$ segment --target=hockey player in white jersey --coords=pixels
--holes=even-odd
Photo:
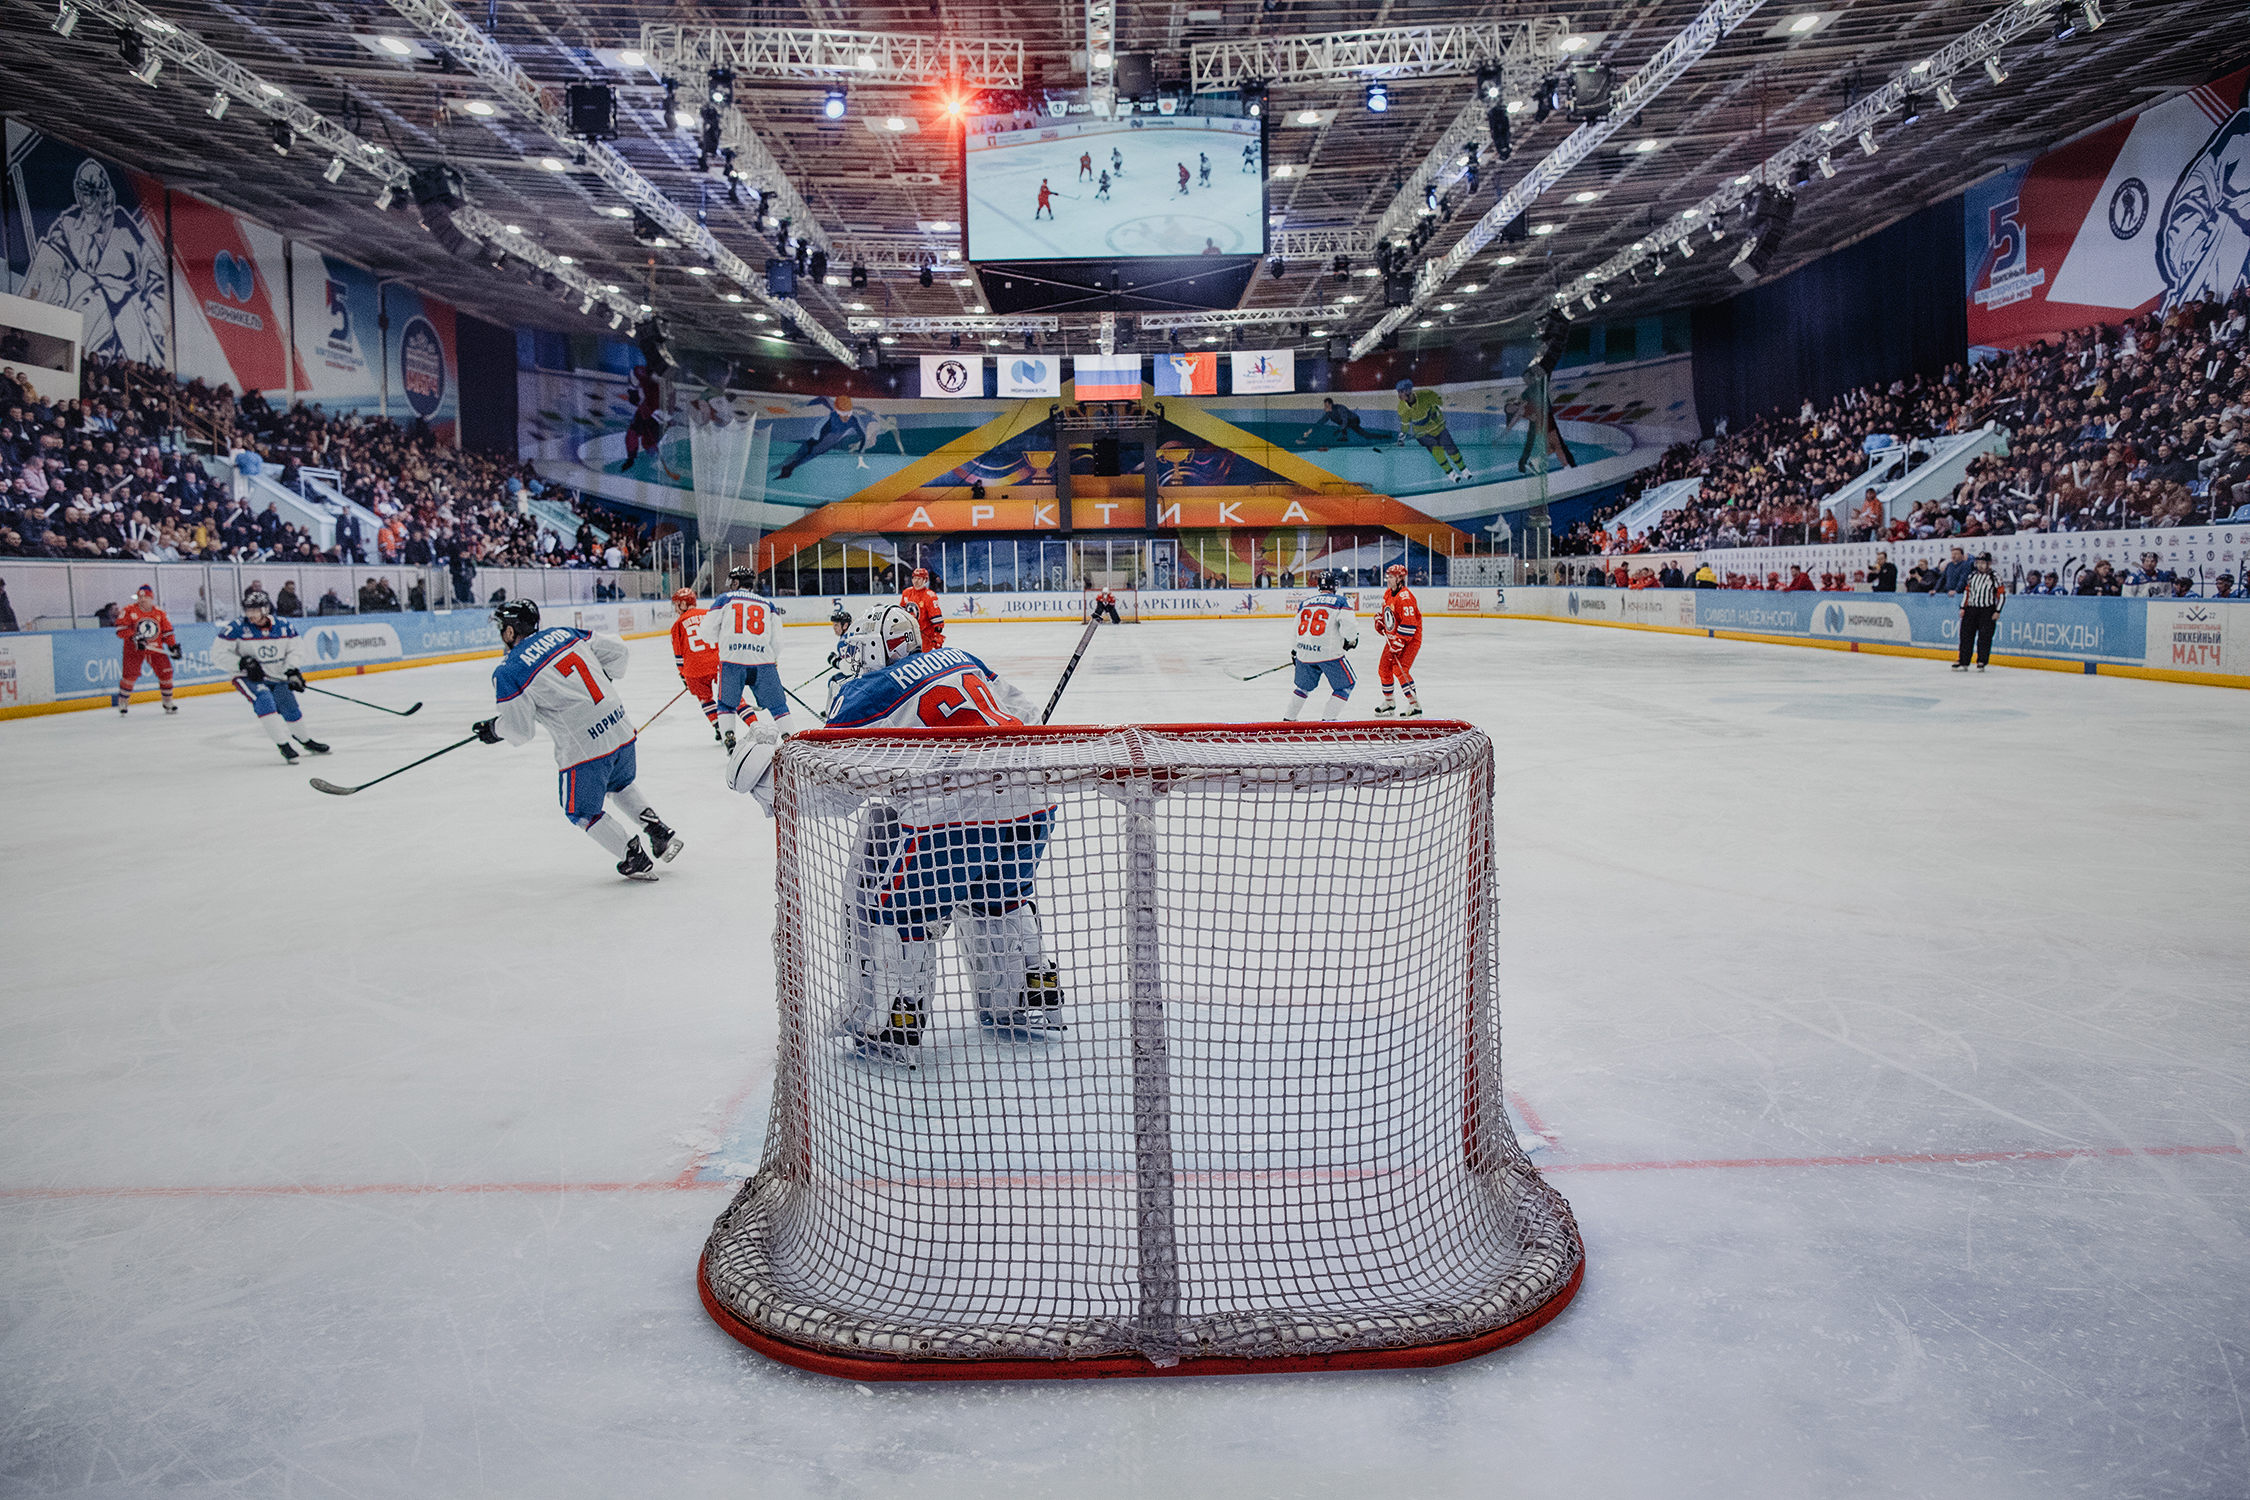
[[[251,588],[242,596],[243,615],[219,628],[213,647],[214,661],[223,668],[233,667],[232,687],[249,702],[286,763],[298,760],[297,745],[314,754],[328,754],[330,746],[298,731],[303,725],[303,714],[296,695],[305,685],[297,653],[301,639],[288,620],[273,615],[270,598],[261,589]]]
[[[1062,988],[1058,968],[1046,951],[1034,896],[1037,873],[1052,830],[1055,804],[1033,786],[918,792],[890,805],[854,801],[800,808],[801,814],[858,817],[861,825],[849,923],[857,970],[840,1029],[857,1052],[880,1061],[912,1067],[928,1025],[938,981],[937,941],[957,930],[975,994],[980,1024],[997,1036],[1025,1040],[1061,1033]],[[1029,700],[974,656],[953,647],[922,651],[920,624],[911,610],[889,603],[872,608],[846,642],[859,673],[840,692],[829,728],[936,729],[1020,726],[1037,714]],[[772,812],[774,745],[747,745],[730,768],[730,784]]]
[[[1323,720],[1336,720],[1348,700],[1357,679],[1345,654],[1358,646],[1355,612],[1348,598],[1341,592],[1342,576],[1331,569],[1320,574],[1318,589],[1299,608],[1292,656],[1294,663],[1293,695],[1282,718],[1297,721],[1311,692],[1325,679],[1333,692],[1322,713]]]
[[[673,860],[684,845],[636,789],[636,732],[614,683],[630,662],[627,646],[618,638],[560,626],[540,627],[537,603],[520,599],[497,604],[492,613],[506,653],[493,675],[498,714],[472,726],[484,743],[529,743],[544,724],[555,747],[560,803],[567,818],[618,858],[618,873],[632,879],[654,881],[654,862]],[[632,824],[607,816],[607,802],[614,802]],[[631,825],[647,835],[646,847]]]
[[[717,723],[730,753],[736,748],[738,725],[743,721],[756,722],[756,709],[744,713],[743,696],[747,685],[757,706],[764,708],[773,722],[754,737],[768,743],[778,739],[790,708],[778,669],[779,618],[786,613],[776,602],[754,591],[755,575],[748,567],[730,569],[729,590],[717,596],[698,624],[702,639],[718,651]]]

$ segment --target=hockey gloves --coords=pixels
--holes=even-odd
[[[302,692],[306,690],[306,683],[301,671],[297,668],[291,667],[284,672],[285,683],[294,691]]]
[[[500,744],[502,737],[497,726],[497,717],[479,721],[471,726],[474,737],[485,744]]]
[[[183,656],[182,648],[175,642],[166,648],[168,656],[175,661],[181,660]]]
[[[255,657],[243,657],[238,660],[239,676],[252,683],[264,682],[266,675],[261,663]]]

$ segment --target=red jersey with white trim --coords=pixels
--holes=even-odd
[[[143,604],[137,600],[118,611],[116,633],[123,641],[147,649],[162,649],[178,644],[174,628],[166,612],[153,604]],[[144,623],[153,628],[143,630]]]
[[[1394,591],[1387,592],[1376,623],[1378,632],[1390,637],[1392,645],[1402,647],[1418,642],[1421,632],[1422,620],[1417,598],[1409,588],[1402,587]]]
[[[927,588],[909,587],[900,595],[900,603],[914,613],[921,627],[921,646],[923,651],[934,651],[944,645],[944,623],[942,608],[934,591]]]
[[[683,681],[714,679],[719,669],[719,654],[717,648],[702,637],[700,623],[706,613],[702,607],[694,607],[682,613],[671,628],[671,641],[676,667]]]

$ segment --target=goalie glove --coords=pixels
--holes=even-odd
[[[751,740],[743,744],[730,760],[728,768],[728,786],[735,792],[752,796],[769,817],[774,816],[775,785],[773,767],[779,752],[778,745]]]

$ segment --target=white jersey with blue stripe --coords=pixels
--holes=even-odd
[[[1348,598],[1337,592],[1323,592],[1308,596],[1299,607],[1293,653],[1297,661],[1311,663],[1341,659],[1348,648],[1347,641],[1356,642],[1356,614]]]
[[[628,666],[629,651],[621,639],[566,627],[549,625],[516,642],[493,673],[500,730],[509,741],[520,744],[533,740],[538,724],[547,726],[559,768],[566,769],[600,758],[635,740],[635,732],[614,682]]]
[[[861,729],[890,728],[1019,727],[1037,718],[1031,702],[979,659],[955,647],[916,653],[884,668],[864,673],[841,686],[828,727]],[[1019,818],[1052,806],[1052,799],[1031,788],[994,791],[910,792],[893,800],[899,821],[913,827]]]
[[[716,649],[721,663],[778,664],[779,620],[787,612],[772,600],[749,590],[730,590],[715,597],[696,627],[702,640]]]
[[[277,676],[298,664],[297,650],[300,639],[295,629],[286,619],[270,615],[265,625],[256,625],[245,617],[234,620],[219,628],[214,654],[218,665],[225,669],[232,662],[237,668],[243,659],[255,659],[267,673]]]

